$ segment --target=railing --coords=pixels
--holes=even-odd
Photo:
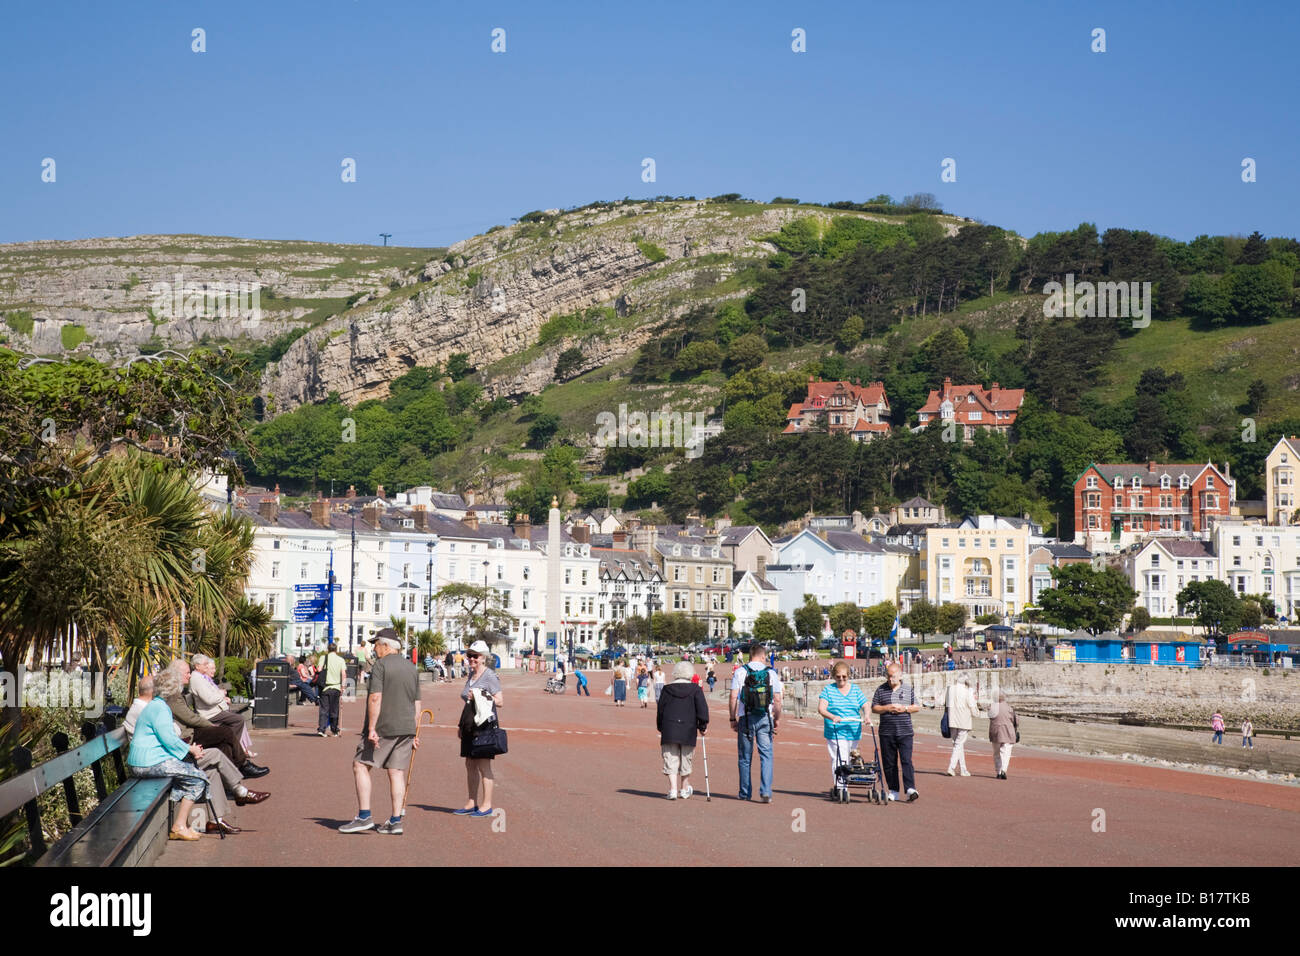
[[[20,809],[24,809],[33,858],[41,856],[47,850],[37,798],[61,783],[71,823],[74,827],[84,819],[73,776],[87,767],[91,769],[97,800],[104,801],[109,791],[102,764],[104,760],[111,757],[118,787],[127,779],[122,753],[126,740],[125,730],[116,728],[115,717],[106,714],[99,723],[84,721],[79,730],[85,743],[71,750],[69,736],[62,732],[54,734],[51,741],[59,756],[33,768],[31,751],[25,747],[15,747],[11,756],[19,775],[0,783],[0,820]]]

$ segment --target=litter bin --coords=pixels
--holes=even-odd
[[[289,692],[289,664],[282,660],[265,660],[258,662],[256,668],[252,723],[254,728],[287,728]]]
[[[353,661],[346,664],[344,696],[354,696],[359,692],[360,688],[359,676],[360,672],[360,665]]]

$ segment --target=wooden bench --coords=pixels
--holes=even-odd
[[[162,850],[170,827],[170,778],[128,778],[122,754],[128,737],[110,714],[99,724],[84,722],[80,731],[85,743],[71,750],[67,734],[56,734],[51,740],[59,756],[33,768],[31,752],[22,746],[13,750],[13,761],[20,773],[0,784],[0,818],[21,809],[25,812],[31,846],[30,857],[37,859],[37,866],[130,866],[151,864]],[[40,795],[61,784],[73,828],[48,850],[45,842],[38,803]],[[78,771],[90,768],[99,805],[88,816],[81,811],[73,777]],[[109,793],[102,763],[111,759],[120,785]]]

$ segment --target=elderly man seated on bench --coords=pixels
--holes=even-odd
[[[219,748],[238,767],[243,777],[260,777],[270,772],[268,768],[254,764],[239,739],[239,732],[229,725],[216,724],[200,716],[184,698],[183,691],[192,676],[189,663],[179,659],[171,662],[156,680],[156,694],[165,700],[175,719],[178,735],[208,748]],[[165,682],[165,692],[161,682],[164,675],[170,675]]]
[[[206,833],[240,833],[240,828],[229,822],[230,812],[227,792],[234,797],[238,806],[260,803],[269,798],[270,793],[250,790],[243,785],[240,773],[231,761],[218,749],[200,749],[198,756],[187,757],[186,762],[193,761],[198,768],[206,773],[209,783],[209,797],[216,820],[207,822]],[[133,735],[138,717],[145,707],[155,696],[155,678],[147,674],[139,681],[137,697],[125,715],[123,725],[129,737]],[[164,689],[168,689],[167,679],[160,674]]]

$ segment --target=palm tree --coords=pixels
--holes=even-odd
[[[120,665],[128,670],[128,699],[134,699],[137,681],[140,675],[158,669],[166,652],[157,637],[167,626],[170,617],[162,606],[149,597],[139,596],[130,606],[118,623],[116,629],[116,645],[120,659]]]
[[[226,651],[237,657],[250,659],[265,656],[271,652],[274,638],[274,631],[271,615],[264,605],[250,601],[242,594],[236,601],[227,623],[226,637],[227,643]]]
[[[407,618],[403,616],[390,615],[390,623],[398,635],[398,638],[404,642],[409,637]]]

